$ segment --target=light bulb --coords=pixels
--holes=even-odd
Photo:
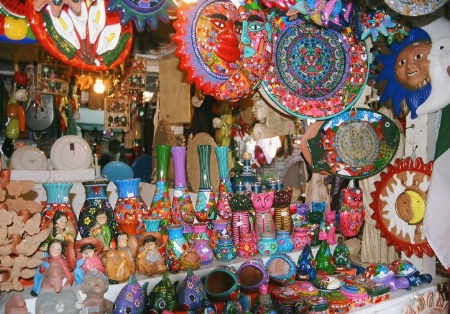
[[[98,78],[97,78],[93,87],[94,88],[94,92],[98,93],[99,94],[103,94],[105,89],[105,87],[103,83],[103,80]]]

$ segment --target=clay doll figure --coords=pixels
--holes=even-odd
[[[86,311],[91,314],[99,314],[112,313],[113,309],[113,302],[109,300],[104,298],[105,291],[108,291],[109,286],[108,284],[107,277],[102,273],[96,270],[91,270],[87,272],[82,283],[81,288],[82,293],[86,294],[86,299],[79,305],[77,305],[77,309]]]
[[[108,224],[108,218],[107,214],[105,210],[100,208],[101,209],[98,209],[95,216],[96,222],[95,224],[90,227],[90,236],[98,239],[102,241],[105,248],[109,248],[112,237],[112,233]]]
[[[133,236],[123,232],[118,232],[115,234],[116,250],[107,250],[106,256],[103,262],[106,268],[106,273],[109,279],[109,284],[114,284],[118,283],[125,282],[129,279],[129,277],[135,273],[135,267],[134,258],[136,257],[137,253],[138,246],[136,238]]]
[[[51,241],[53,239],[58,239],[62,241],[69,241],[73,243],[75,242],[75,238],[76,232],[75,228],[72,223],[69,221],[66,213],[62,211],[55,211],[54,215],[52,219],[52,223],[49,226],[52,230],[47,242]],[[43,250],[47,250],[48,246],[44,245],[42,248]]]
[[[76,267],[74,271],[74,275],[76,284],[82,284],[84,277],[88,271],[92,270],[96,270],[104,274],[106,273],[105,268],[102,261],[98,255],[102,252],[103,248],[103,244],[100,240],[92,238],[83,238],[85,239],[78,240],[75,245],[75,250],[79,256],[77,260]]]
[[[157,274],[163,274],[167,269],[167,268],[161,254],[158,249],[160,242],[160,233],[149,232],[142,235],[139,239],[140,252],[138,254],[136,259],[137,269],[140,274],[145,275],[151,277]]]
[[[58,239],[51,239],[48,245],[49,258],[43,258],[41,265],[37,268],[34,280],[34,284],[31,291],[31,295],[36,296],[40,293],[41,288],[53,289],[57,293],[61,290],[63,286],[72,285],[73,281],[73,277],[71,273],[74,267],[74,253],[69,254],[70,250],[73,250],[73,243],[62,241]],[[63,252],[66,252],[70,257],[66,260]],[[69,245],[69,249],[66,249],[65,245]]]

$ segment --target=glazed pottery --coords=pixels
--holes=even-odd
[[[242,306],[238,300],[237,301],[237,296],[236,294],[232,294],[229,299],[225,302],[224,308],[222,314],[244,314],[244,311]]]
[[[315,280],[316,276],[316,270],[314,264],[314,258],[309,244],[307,244],[302,251],[298,258],[296,272],[296,280]]]
[[[143,313],[145,309],[145,301],[144,292],[141,286],[136,280],[136,278],[132,275],[129,279],[127,284],[121,289],[114,303],[113,307],[115,312],[119,313],[128,311],[131,313]]]
[[[395,276],[394,272],[385,265],[381,263],[372,263],[367,266],[362,276],[363,278],[379,283],[389,286],[391,292],[400,289],[404,289],[411,290],[411,285],[408,279],[404,277]]]
[[[162,219],[162,218],[155,216],[143,216],[141,219],[145,226],[146,233],[147,232],[156,232],[160,231],[160,227]]]
[[[289,231],[282,230],[278,230],[280,231],[277,231],[277,235],[276,239],[278,246],[278,251],[281,252],[291,252],[294,248],[294,240],[292,239]]]
[[[254,233],[250,233],[246,234],[242,234],[241,237],[239,244],[237,248],[237,252],[238,256],[245,258],[250,258],[256,256],[258,253],[258,247],[254,237]]]
[[[52,221],[55,211],[63,211],[67,216],[68,220],[72,222],[74,227],[77,229],[77,217],[70,203],[69,195],[71,189],[73,185],[72,183],[59,183],[50,182],[42,184],[46,192],[47,196],[45,204],[41,212],[41,224],[40,226],[41,230],[47,229]]]
[[[296,281],[291,286],[293,289],[300,293],[301,296],[312,296],[319,295],[319,290],[313,285],[308,281]]]
[[[219,301],[225,301],[229,299],[230,295],[238,289],[239,285],[238,278],[234,269],[230,267],[224,265],[218,267],[214,269],[206,276],[205,283],[205,288],[207,295],[210,300]]]
[[[175,225],[171,225],[167,226],[168,236],[168,242],[167,240],[166,250],[168,253],[171,252],[178,258],[180,258],[181,254],[188,248],[188,243],[184,237],[182,232],[183,228],[181,224],[173,224]]]
[[[290,187],[286,189],[282,189],[275,191],[273,203],[274,213],[275,231],[284,230],[290,232],[293,230],[293,225],[291,217],[290,208],[290,203],[292,196],[292,189]]]
[[[200,184],[197,199],[195,206],[195,214],[197,221],[202,222],[206,222],[210,220],[215,219],[217,214],[217,207],[214,192],[212,188],[210,173],[210,165],[211,145],[199,145],[197,148],[198,152],[200,167]]]
[[[207,223],[201,223],[195,223],[192,225],[193,231],[191,238],[191,242],[192,241],[199,239],[209,240],[207,233]]]
[[[195,311],[199,310],[204,299],[206,299],[206,294],[205,289],[202,283],[197,276],[193,272],[190,268],[187,270],[187,274],[184,280],[182,281],[177,290],[178,294],[178,303],[181,310],[188,311]]]
[[[351,308],[351,304],[348,298],[345,296],[339,291],[331,291],[327,296],[328,301],[329,305],[329,312],[332,313],[347,313],[349,312]]]
[[[150,210],[150,216],[156,216],[162,218],[161,224],[161,228],[163,229],[172,222],[172,206],[171,201],[169,196],[168,179],[168,172],[170,152],[170,145],[156,145],[156,157],[157,161],[156,174],[156,187],[154,195],[151,203]]]
[[[161,280],[155,286],[148,295],[147,300],[149,300],[147,303],[147,311],[156,311],[156,313],[161,314],[163,310],[174,311],[177,305],[177,300],[175,288],[171,281],[169,277],[168,272],[165,272]],[[145,282],[143,286],[143,290],[147,291],[149,283]]]
[[[353,237],[357,235],[361,228],[363,224],[365,215],[365,211],[363,203],[363,194],[362,189],[358,188],[351,187],[342,189],[340,197],[340,203],[336,212],[336,220],[338,228],[341,234],[347,237]]]
[[[424,283],[432,283],[432,275],[424,273],[420,273],[414,265],[410,261],[398,259],[394,261],[389,265],[389,269],[392,270],[395,275],[400,277],[407,278],[411,286],[418,286]]]
[[[263,263],[262,259],[249,259],[240,265],[239,270],[238,268],[237,274],[239,281],[241,289],[245,291],[258,291],[262,285],[268,285],[269,279],[266,268]]]
[[[295,313],[294,308],[295,304],[299,302],[301,298],[299,293],[289,287],[277,287],[272,291],[271,295],[273,302],[273,307],[277,314],[278,313],[291,314]]]
[[[318,274],[326,274],[330,275],[334,274],[335,268],[331,251],[327,241],[323,240],[316,254],[315,261],[316,259],[316,270]]]
[[[320,226],[319,236],[319,240],[325,240],[329,243],[328,244],[332,245],[336,244],[336,229],[337,231],[336,222],[336,216],[335,212],[330,210],[326,210],[325,213],[324,218],[321,223]]]
[[[125,179],[115,180],[114,183],[118,190],[118,197],[114,209],[114,216],[118,224],[118,230],[137,236],[145,232],[145,226],[142,221],[141,218],[150,214],[147,206],[144,201],[140,196],[138,187],[139,187],[140,178],[135,178],[133,179]]]
[[[255,232],[256,241],[259,241],[262,233],[273,233],[275,230],[274,222],[271,211],[273,202],[274,195],[274,191],[270,191],[263,193],[251,193],[251,199],[253,207],[255,211],[254,234]]]
[[[350,252],[348,248],[344,242],[344,238],[343,237],[339,237],[338,242],[333,252],[333,256],[334,264],[336,268],[336,271],[349,270],[351,269],[350,261],[349,256],[350,256]]]
[[[288,286],[294,283],[295,279],[296,267],[295,263],[291,257],[288,254],[279,252],[269,258],[266,263],[266,268],[269,276],[269,280],[280,285]]]
[[[273,233],[261,233],[261,238],[258,243],[258,251],[260,255],[266,256],[270,256],[276,254],[278,251],[278,245]]]
[[[182,222],[190,224],[194,222],[195,217],[195,213],[194,206],[191,199],[189,191],[187,187],[186,176],[186,146],[178,146],[176,147],[172,147],[171,150],[174,163],[175,174],[174,179],[175,183],[172,204],[173,223],[180,223]]]
[[[233,192],[229,175],[228,158],[228,146],[219,146],[215,148],[215,152],[217,157],[219,170],[219,185],[217,203],[217,214],[219,219],[227,220],[231,220],[231,208],[229,204],[228,198],[228,194]]]
[[[349,299],[352,308],[353,307],[362,307],[366,305],[366,299],[368,299],[368,295],[367,292],[365,288],[359,285],[345,284],[347,285],[342,285],[340,289],[340,292]]]
[[[312,237],[311,239],[310,231],[309,227],[305,226],[301,226],[303,227],[294,227],[294,233],[292,236],[292,238],[294,242],[294,248],[299,250],[303,250],[303,249],[306,245],[311,243]]]
[[[214,258],[214,253],[209,244],[209,241],[204,239],[194,239],[193,242],[193,249],[197,251],[199,253],[201,261],[201,265],[206,265],[212,262]]]
[[[238,246],[240,242],[242,235],[247,234],[251,232],[251,228],[249,215],[248,211],[233,211],[232,218],[232,224],[233,240],[235,245]]]
[[[182,231],[183,237],[187,240],[185,241],[189,242],[191,238],[193,233],[193,229],[192,224],[182,223]]]
[[[85,190],[85,200],[80,211],[78,222],[79,222],[79,229],[81,237],[83,238],[91,236],[91,227],[96,224],[96,215],[98,210],[101,208],[107,217],[107,226],[109,227],[111,238],[114,238],[114,234],[118,223],[114,220],[113,209],[106,195],[106,191],[109,181],[87,181],[82,183]],[[108,247],[110,243],[103,243]]]
[[[328,299],[324,296],[322,296],[318,296],[307,297],[306,300],[306,305],[309,309],[308,313],[321,314],[328,314],[329,312],[329,306]]]
[[[219,236],[230,236],[230,234],[228,230],[229,222],[228,220],[217,219],[212,221],[213,229],[212,236],[211,234],[210,241],[210,245],[212,249],[214,249],[218,240]]]
[[[253,307],[252,308],[252,313],[259,314],[264,314],[272,310],[272,299],[270,295],[268,294],[267,289],[267,285],[261,285],[259,290],[259,294],[256,296]]]
[[[237,255],[237,249],[233,242],[232,237],[228,236],[220,236],[214,250],[214,254],[217,259],[221,261],[229,261],[235,259]]]
[[[181,269],[185,271],[186,270],[190,269],[195,270],[200,268],[201,266],[201,258],[200,254],[197,250],[188,248],[188,249],[184,250],[180,257]]]

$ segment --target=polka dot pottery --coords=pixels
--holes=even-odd
[[[368,296],[367,292],[365,288],[359,285],[355,285],[347,284],[349,285],[345,285],[340,288],[340,292],[349,299],[350,302],[352,307],[361,307],[365,306]]]
[[[295,304],[300,301],[301,297],[299,293],[293,289],[289,287],[278,287],[272,291],[271,295],[273,302],[273,309],[278,313],[290,314],[295,313],[294,310]]]

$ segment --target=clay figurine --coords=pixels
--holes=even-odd
[[[259,293],[256,298],[253,305],[252,312],[256,314],[264,314],[269,311],[272,310],[272,299],[270,295],[267,290],[267,285],[264,284],[259,287]]]
[[[96,223],[91,226],[90,229],[90,236],[98,239],[101,240],[105,248],[109,248],[112,237],[112,233],[108,223],[108,217],[106,212],[107,211],[102,208],[98,209],[95,216],[96,222]]]
[[[187,275],[178,288],[178,301],[179,305],[182,310],[196,311],[200,309],[203,300],[206,299],[206,291],[202,283],[198,277],[193,273],[192,269],[189,268],[187,271]]]
[[[238,294],[235,292],[233,292],[230,296],[228,300],[228,302],[227,300],[223,309],[223,314],[244,314],[244,310],[243,310],[242,306],[238,300]]]
[[[349,249],[344,242],[344,238],[343,237],[339,237],[338,242],[334,250],[333,255],[334,262],[336,269],[335,267],[335,272],[338,273],[344,273],[350,275],[356,275],[356,270],[355,268],[351,268],[350,257],[350,251]]]
[[[160,247],[161,243],[161,234],[157,232],[148,232],[140,236],[138,241],[140,250],[136,258],[136,264],[138,273],[147,276],[152,277],[156,274],[162,274],[166,272],[167,268],[165,264],[161,254],[158,248]]]
[[[75,245],[75,250],[78,255],[76,266],[74,273],[74,277],[76,284],[82,284],[84,276],[88,271],[92,270],[96,270],[104,274],[106,273],[106,271],[101,259],[100,259],[99,255],[103,250],[103,243],[99,239],[93,238],[88,237],[77,241]]]
[[[330,275],[334,274],[335,268],[332,254],[329,246],[327,241],[323,240],[317,252],[315,260],[316,260],[316,270],[318,274],[326,274]]]
[[[297,265],[296,276],[296,280],[307,280],[311,281],[315,280],[316,276],[316,271],[314,263],[315,263],[310,246],[311,245],[307,244],[302,251],[298,259]]]
[[[107,250],[103,263],[106,268],[106,273],[109,279],[110,284],[125,282],[135,273],[135,266],[134,259],[137,254],[138,244],[136,239],[133,235],[122,232],[118,232],[115,234],[116,250]]]
[[[411,290],[411,286],[409,281],[407,278],[395,276],[392,270],[383,264],[379,263],[374,263],[367,266],[366,269],[362,275],[362,277],[368,279],[372,281],[386,285],[390,287],[391,292],[396,290],[401,289]]]
[[[424,283],[432,283],[432,275],[424,273],[421,274],[414,265],[410,262],[406,260],[394,260],[389,266],[390,270],[392,270],[396,276],[408,279],[411,286],[418,286]]]
[[[27,308],[26,303],[22,295],[20,294],[15,294],[10,297],[6,305],[5,306],[5,314],[27,314],[29,313]]]
[[[125,313],[136,314],[140,314],[144,313],[145,308],[144,291],[140,285],[136,280],[135,276],[131,275],[129,278],[128,283],[122,288],[117,297],[114,303],[113,308],[113,314]]]
[[[113,309],[113,302],[109,300],[104,298],[104,294],[108,291],[109,286],[107,277],[103,273],[96,270],[89,270],[84,277],[81,287],[82,294],[86,294],[86,299],[82,303],[81,309],[87,310],[88,313],[93,314],[107,314],[112,313]]]
[[[177,298],[175,288],[171,281],[169,277],[168,272],[165,272],[161,281],[157,283],[150,293],[147,295],[146,306],[147,311],[151,312],[155,312],[161,314],[165,310],[170,311],[174,311],[177,306]],[[143,286],[144,293],[148,288],[149,283],[145,282]]]
[[[53,239],[58,239],[62,241],[66,240],[74,243],[75,241],[76,230],[72,222],[68,218],[67,214],[63,211],[55,211],[54,215],[52,219],[52,223],[48,226],[52,230],[47,242]],[[43,250],[48,250],[46,245],[41,248]]]
[[[324,218],[321,223],[320,226],[319,236],[319,240],[326,240],[330,246],[336,244],[336,228],[337,230],[336,223],[336,215],[335,211],[327,210],[325,212]]]

